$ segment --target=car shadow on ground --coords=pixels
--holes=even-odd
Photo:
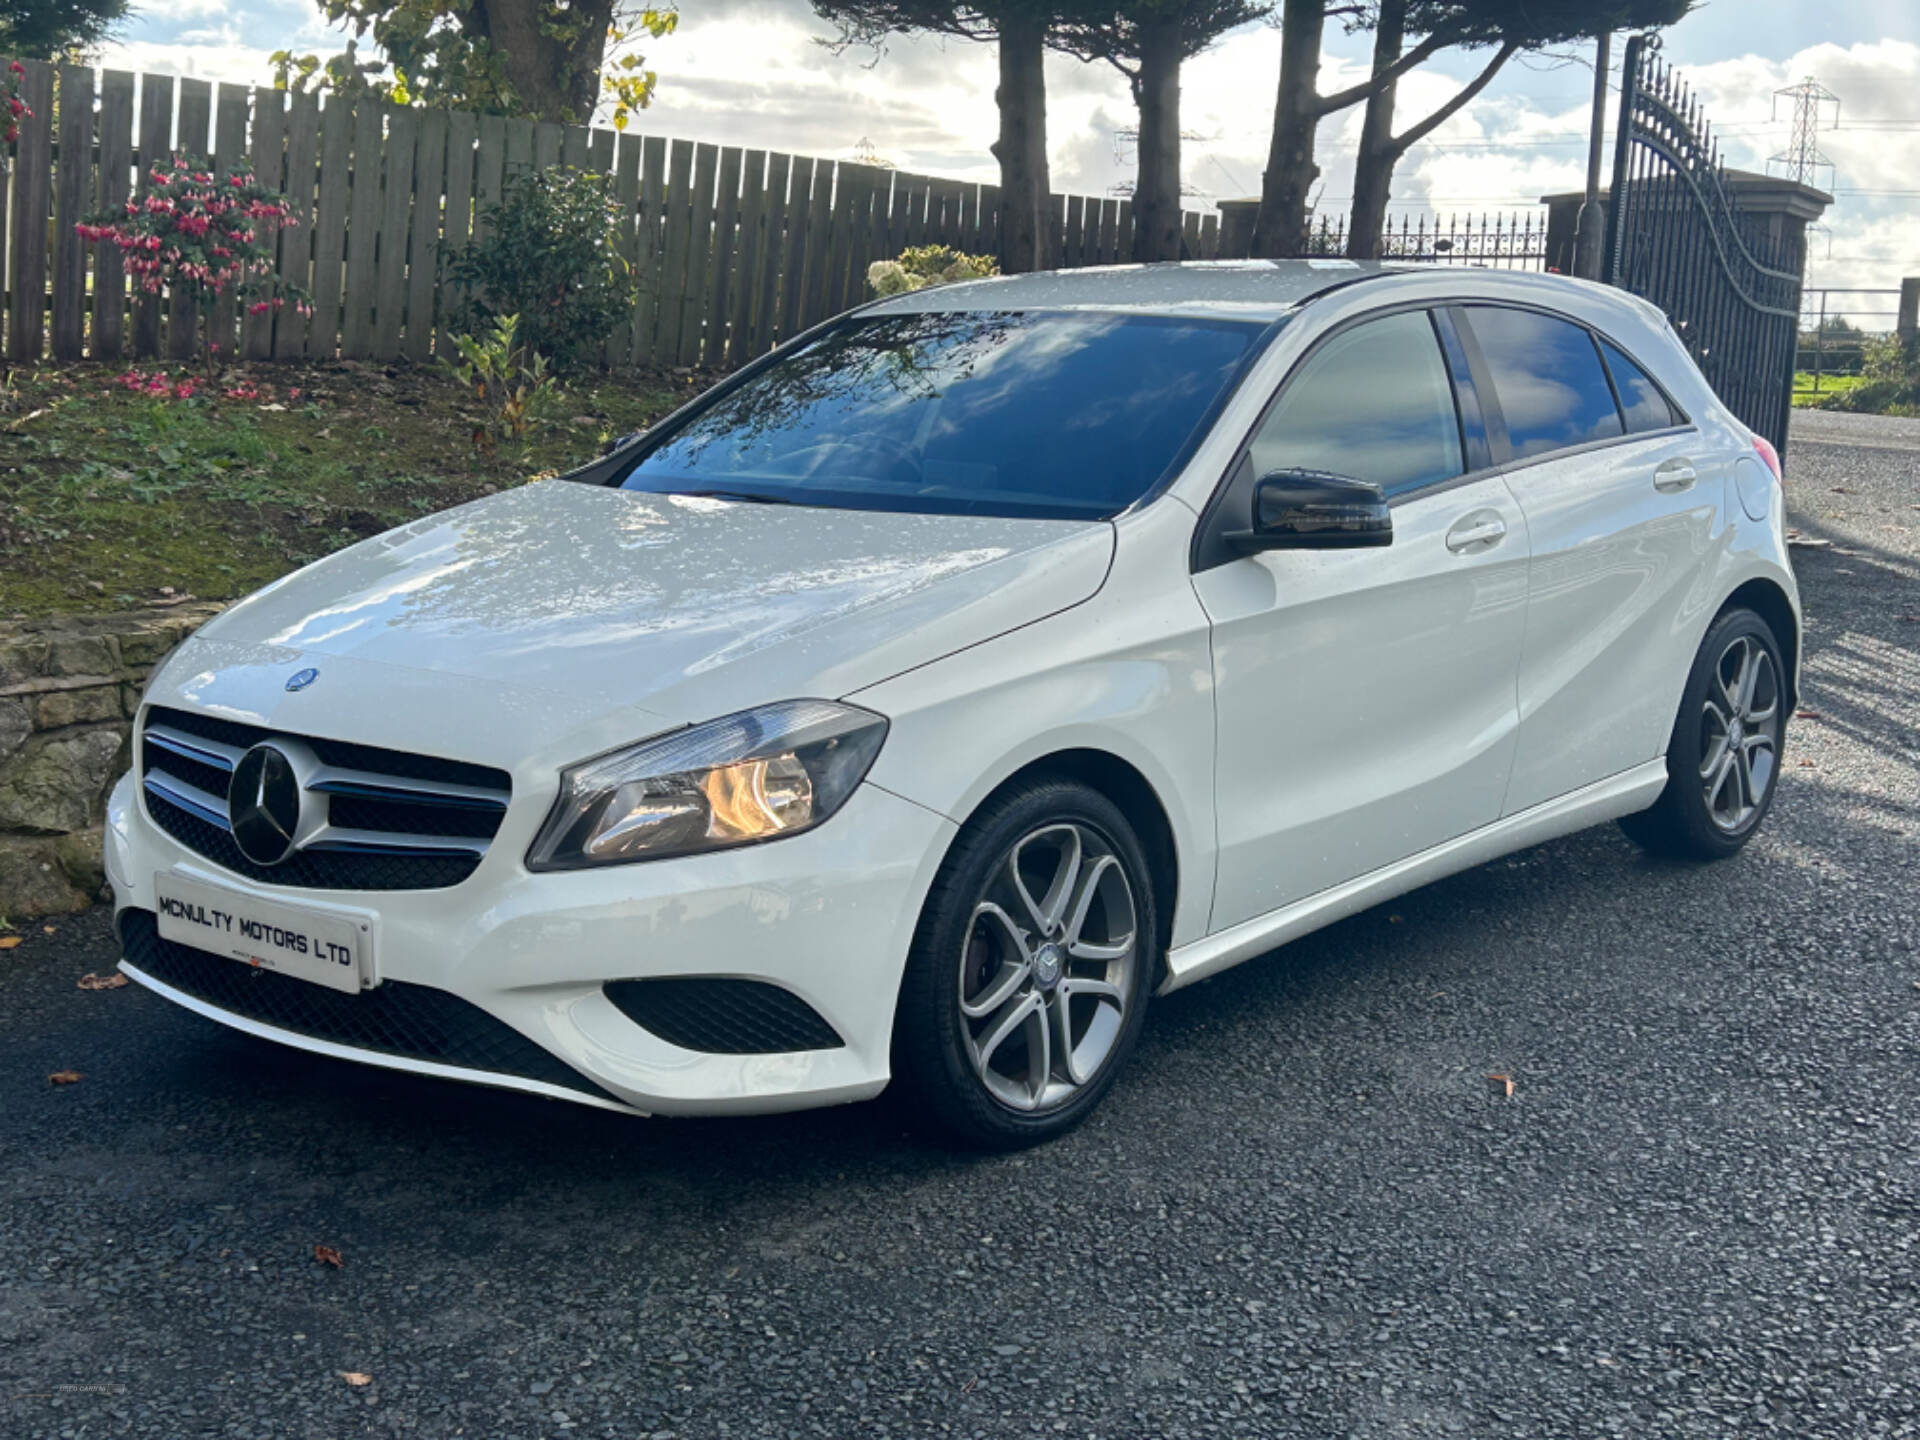
[[[583,1188],[660,1196],[699,1194],[705,1207],[729,1193],[760,1206],[825,1182],[851,1182],[879,1194],[1022,1159],[954,1150],[918,1123],[908,1101],[891,1092],[872,1103],[787,1114],[717,1119],[646,1119],[332,1060],[256,1039],[170,1011],[166,1021],[184,1029],[147,1078],[174,1105],[211,1106],[254,1128],[254,1159],[270,1169],[331,1171],[342,1185],[447,1187],[511,1204]],[[1208,1086],[1207,1074],[1222,1051],[1265,1054],[1277,1077],[1262,1102],[1299,1120],[1343,1063],[1337,1037],[1364,1031],[1381,992],[1405,988],[1426,995],[1478,993],[1479,1014],[1496,1001],[1501,977],[1476,970],[1490,921],[1549,937],[1564,920],[1566,885],[1597,886],[1624,896],[1693,884],[1694,867],[1648,858],[1608,827],[1527,851],[1425,887],[1153,1004],[1143,1042],[1114,1092],[1086,1127],[1051,1148],[1063,1163],[1101,1163],[1163,1139],[1171,1127],[1233,1128],[1262,1121],[1247,1114],[1249,1096],[1234,1085]],[[1469,1066],[1460,1072],[1478,1103],[1483,1075]]]

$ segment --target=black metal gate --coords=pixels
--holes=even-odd
[[[1660,305],[1722,401],[1746,424],[1785,452],[1797,342],[1805,242],[1796,226],[1777,236],[1737,208],[1700,104],[1657,55],[1658,37],[1639,34],[1627,43],[1602,279]]]

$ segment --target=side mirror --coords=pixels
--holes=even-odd
[[[1226,536],[1235,549],[1243,553],[1281,549],[1329,549],[1378,547],[1392,544],[1392,513],[1379,485],[1327,472],[1292,469],[1269,473],[1257,482],[1252,499],[1253,528]]]

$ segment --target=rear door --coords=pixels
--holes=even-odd
[[[1532,554],[1526,633],[1519,674],[1520,734],[1504,813],[1513,814],[1640,765],[1660,754],[1670,732],[1688,656],[1680,656],[1708,558],[1722,489],[1717,461],[1702,452],[1702,437],[1639,363],[1618,346],[1565,316],[1513,306],[1471,305],[1456,315],[1479,374],[1491,442],[1525,518]]]
[[[1463,360],[1444,320],[1416,309],[1364,318],[1326,338],[1296,366],[1251,439],[1222,498],[1209,511],[1196,547],[1194,586],[1213,623],[1219,857],[1212,929],[1228,927],[1379,868],[1497,820],[1514,753],[1517,713],[1515,686],[1525,615],[1528,541],[1520,511],[1489,461]],[[1379,483],[1392,501],[1394,536],[1386,548],[1240,554],[1208,548],[1215,527],[1245,529],[1253,479],[1284,467],[1326,470]],[[1464,414],[1453,381],[1466,381]]]

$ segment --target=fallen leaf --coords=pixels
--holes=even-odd
[[[317,1243],[314,1247],[314,1257],[317,1262],[332,1266],[337,1269],[344,1269],[344,1260],[340,1251],[334,1247]]]
[[[1801,719],[1810,719],[1815,720],[1824,718],[1822,714],[1819,710],[1802,708],[1796,711],[1796,718]]]
[[[116,989],[128,984],[128,976],[117,972],[104,976],[88,971],[77,983],[78,988],[90,991]]]
[[[1800,768],[1815,768],[1815,762],[1811,759],[1801,758],[1798,763]]]
[[[44,933],[48,935],[58,934],[57,927],[49,924],[42,927]]]
[[[1504,1096],[1510,1098],[1515,1092],[1515,1083],[1509,1074],[1502,1073],[1496,1073],[1485,1076],[1489,1081],[1501,1084]]]
[[[19,946],[22,942],[22,938],[18,936],[5,936],[0,938],[0,950],[10,950]]]
[[[341,1378],[350,1386],[357,1388],[366,1387],[372,1383],[372,1376],[363,1372],[338,1372]]]
[[[81,1072],[68,1070],[51,1073],[48,1078],[53,1085],[69,1085],[79,1082],[83,1077]]]

